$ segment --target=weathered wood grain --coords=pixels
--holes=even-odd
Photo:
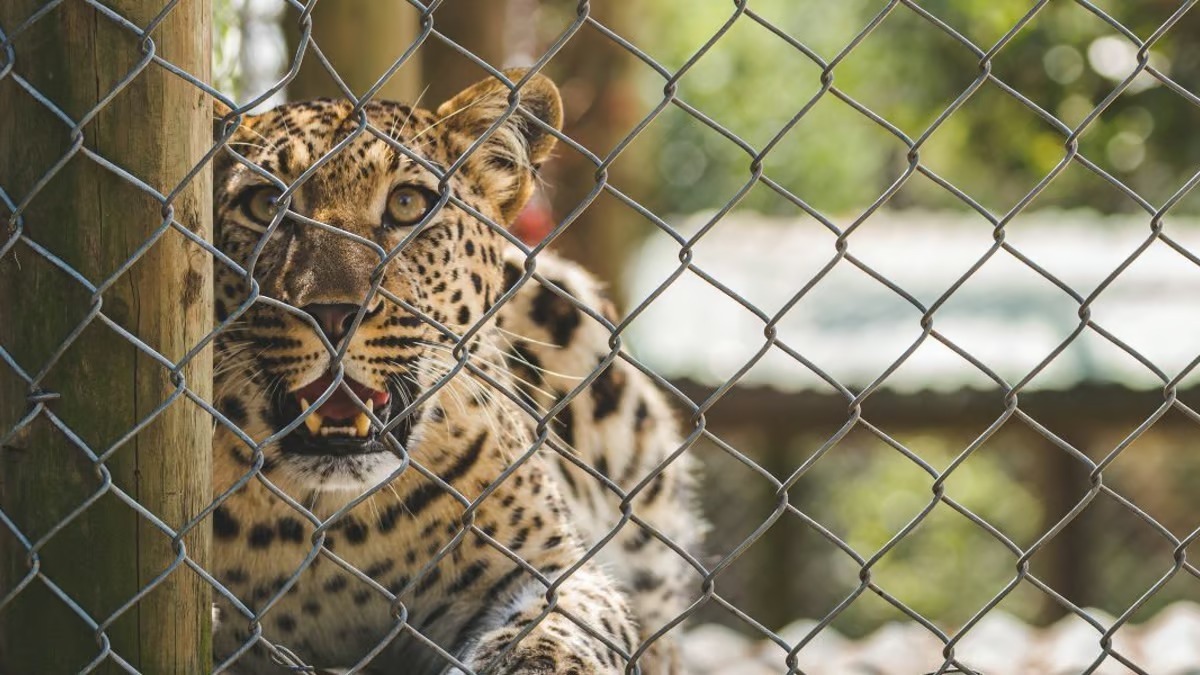
[[[210,500],[211,418],[190,401],[180,397],[122,445],[99,468],[43,415],[6,441],[0,453],[0,506],[30,541],[38,541],[96,493],[99,499],[41,545],[33,561],[13,534],[0,527],[0,598],[34,569],[42,575],[0,612],[0,673],[74,673],[104,653],[96,631],[47,588],[51,580],[101,627],[114,653],[144,673],[207,673],[211,669],[210,588],[191,571],[180,567],[120,616],[113,615],[178,558],[170,537],[114,495],[107,483],[131,496],[172,529],[180,527],[198,513]],[[0,186],[18,202],[72,145],[72,130],[17,85],[15,75],[24,78],[75,120],[83,119],[144,58],[139,37],[83,3],[63,3],[14,38],[13,73],[0,81]],[[96,285],[113,274],[163,223],[163,205],[79,152],[36,196],[23,213],[24,233]],[[83,144],[164,194],[173,191],[211,145],[211,101],[201,91],[152,62],[82,127]],[[95,453],[103,453],[167,400],[176,389],[169,370],[95,318],[46,373],[39,386],[59,396],[45,405]],[[100,296],[102,314],[174,362],[206,335],[212,322],[211,255],[170,229]],[[37,374],[94,305],[90,291],[21,242],[0,261],[0,344],[28,374]],[[210,1],[194,0],[177,4],[151,34],[158,55],[203,80],[210,76]],[[208,239],[211,233],[211,176],[204,170],[176,195],[173,214],[181,224]],[[6,434],[28,411],[29,385],[0,364],[0,435]],[[179,371],[187,385],[203,398],[211,397],[211,354],[205,350]],[[105,4],[140,26],[148,26],[166,3],[161,0],[114,0]],[[43,4],[40,0],[0,1],[0,29],[11,32]],[[188,556],[207,566],[209,531],[198,526],[183,538]],[[11,235],[8,212],[0,216],[0,239]],[[93,672],[125,672],[110,659]]]

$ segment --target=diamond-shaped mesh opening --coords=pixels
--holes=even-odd
[[[1080,150],[1108,173],[1120,179],[1145,199],[1158,204],[1165,201],[1200,168],[1200,150],[1188,143],[1173,153],[1173,135],[1169,126],[1165,129],[1154,125],[1155,117],[1148,110],[1160,111],[1165,118],[1193,125],[1200,117],[1200,109],[1194,102],[1183,99],[1159,82],[1152,80],[1144,91],[1124,93],[1098,118],[1080,140]],[[1137,170],[1144,165],[1153,167],[1148,173]]]
[[[803,53],[791,48],[783,38],[762,25],[743,16],[737,20],[679,81],[679,95],[715,122],[753,146],[760,148],[771,140],[796,112],[800,111],[821,89],[821,67]],[[748,124],[735,118],[731,120],[720,112],[708,110],[726,96],[746,96],[764,84],[771,93],[757,119]],[[764,72],[765,80],[747,80],[737,76],[742,72],[763,70],[769,58],[773,64],[772,73]],[[763,49],[748,58],[746,45],[761,44]]]
[[[1148,473],[1148,467],[1161,466],[1180,448],[1187,448],[1186,440],[1179,435],[1186,427],[1186,417],[1173,409],[1157,420],[1154,425],[1135,437],[1123,447],[1126,437],[1105,435],[1095,443],[1096,456],[1119,448],[1121,453],[1113,462],[1106,474],[1115,492],[1125,497],[1153,517],[1169,532],[1180,538],[1188,536],[1192,528],[1191,520],[1181,516],[1177,509],[1192,503],[1194,498],[1180,489],[1180,481],[1186,481],[1191,472],[1184,468],[1180,474],[1163,477],[1153,489],[1142,480]]]
[[[833,69],[834,83],[838,90],[914,139],[918,138],[978,78],[978,56],[959,39],[924,18],[916,12],[901,8],[892,12]],[[887,54],[906,42],[911,40],[921,41],[928,51],[920,60],[903,61],[881,69],[876,63],[887,60]],[[881,82],[892,78],[912,81],[914,86],[891,92],[880,86]],[[945,74],[935,81],[922,78],[918,74],[928,69],[935,61]]]
[[[989,82],[981,85],[961,107],[936,129],[922,148],[922,163],[969,195],[983,192],[996,195],[993,200],[981,203],[985,207],[1002,214],[1013,207],[1060,164],[1066,155],[1064,135],[997,86]],[[975,124],[987,124],[989,119],[999,129],[999,120],[1004,120],[1004,133],[983,134],[984,143],[974,144],[971,154],[961,155],[955,150],[954,138],[965,134],[981,133],[970,128],[969,119]],[[985,189],[985,184],[998,182],[1002,189]]]
[[[835,214],[872,202],[903,173],[906,144],[885,126],[857,112],[853,107],[827,92],[814,100],[795,124],[783,130],[784,134],[774,147],[780,149],[768,154],[764,164],[767,176],[796,198],[803,200],[813,208],[826,213]],[[813,165],[797,166],[786,161],[787,154],[801,147]],[[839,169],[843,172],[860,172],[863,183],[847,185],[835,179]],[[846,157],[860,157],[859,163],[848,163]],[[814,166],[824,167],[818,171],[813,170]]]

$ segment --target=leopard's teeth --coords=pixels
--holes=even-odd
[[[366,437],[369,435],[370,427],[370,421],[366,413],[359,413],[355,420],[355,430],[358,436],[362,437]],[[367,405],[370,410],[370,401],[368,400]]]
[[[311,434],[317,435],[321,429],[323,421],[319,413],[314,411],[306,417],[304,421],[305,425]],[[306,399],[302,398],[300,400],[302,409],[307,409],[310,404]]]

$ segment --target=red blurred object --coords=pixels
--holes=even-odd
[[[548,201],[541,192],[537,192],[517,217],[511,228],[513,233],[525,243],[532,246],[541,242],[554,228],[557,224]]]

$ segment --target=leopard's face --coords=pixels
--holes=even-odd
[[[502,293],[502,235],[470,210],[500,224],[510,223],[530,195],[536,166],[548,155],[555,139],[521,112],[504,121],[442,184],[430,165],[443,172],[501,117],[508,104],[509,90],[493,79],[473,86],[432,112],[387,102],[371,102],[357,114],[350,102],[321,100],[287,105],[244,120],[228,144],[245,159],[223,158],[216,167],[216,240],[221,251],[252,273],[253,285],[226,265],[217,265],[217,321],[231,320],[216,344],[217,406],[264,448],[264,468],[309,489],[359,489],[380,482],[401,466],[400,456],[421,413],[423,395],[444,376],[455,359],[455,338],[471,330]],[[537,75],[521,91],[522,107],[555,129],[561,124],[561,109],[555,85]],[[230,456],[250,462],[252,450],[244,444]],[[390,141],[409,149],[423,161],[411,159]]]

